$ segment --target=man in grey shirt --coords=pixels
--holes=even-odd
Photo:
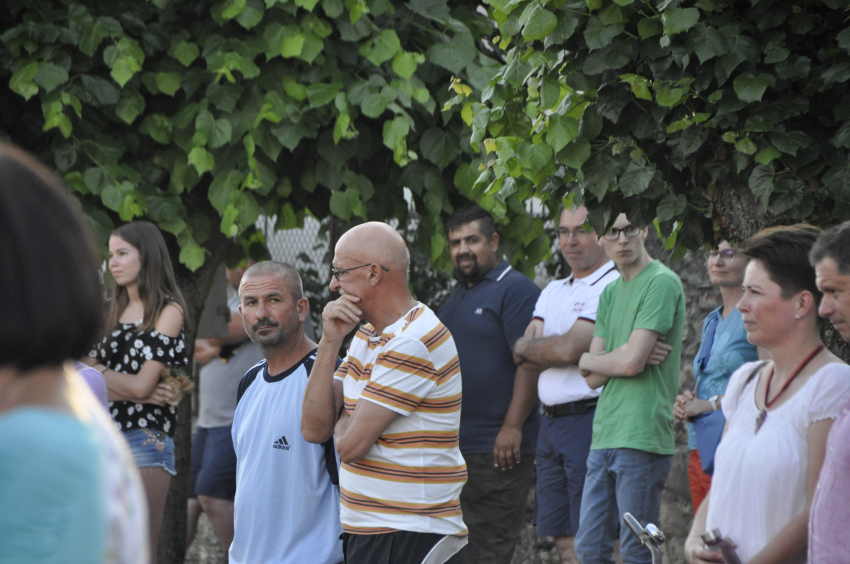
[[[238,385],[245,373],[263,358],[261,351],[246,335],[239,309],[239,298],[237,294],[227,302],[232,314],[228,337],[224,339],[200,339],[196,341],[195,360],[202,365],[199,381],[199,414],[196,433],[193,439],[190,476],[188,547],[194,537],[200,512],[204,511],[227,550],[232,541],[234,526],[233,516],[236,485],[236,459],[231,434],[231,427],[236,406]],[[237,290],[243,274],[254,262],[249,260],[244,267],[227,271],[228,283]]]

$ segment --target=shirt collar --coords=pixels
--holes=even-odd
[[[613,262],[609,260],[599,268],[587,276],[582,278],[575,278],[572,274],[564,283],[571,285],[575,282],[579,282],[590,287],[594,285],[605,276],[611,272],[616,270],[616,267]]]

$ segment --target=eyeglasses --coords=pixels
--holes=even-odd
[[[607,240],[611,241],[615,241],[619,239],[621,233],[625,234],[627,238],[631,238],[637,236],[640,232],[640,228],[632,224],[628,224],[628,225],[622,228],[611,228],[603,237]]]
[[[340,282],[340,276],[350,271],[361,268],[370,266],[375,263],[368,263],[363,265],[352,267],[347,269],[339,270],[332,268],[331,271],[332,276],[336,278]],[[385,267],[386,266],[379,265],[384,271],[389,272],[389,268]]]
[[[569,239],[570,235],[578,239],[584,237],[590,236],[591,232],[587,230],[583,227],[579,227],[574,229],[569,229],[561,227],[559,230],[559,236]]]
[[[737,251],[732,249],[728,249],[724,250],[709,250],[709,257],[713,259],[722,258],[726,261],[732,261],[736,258]]]

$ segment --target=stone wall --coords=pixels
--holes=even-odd
[[[646,242],[652,256],[659,257],[679,275],[683,282],[687,310],[682,352],[682,367],[680,375],[680,392],[689,389],[693,381],[692,361],[698,351],[702,324],[707,314],[721,304],[719,293],[711,287],[706,270],[705,256],[703,252],[688,252],[684,258],[670,265],[669,252],[663,252],[659,243],[650,237]],[[685,562],[683,547],[692,520],[693,512],[688,485],[688,457],[687,436],[684,423],[677,421],[675,429],[677,449],[662,499],[660,526],[668,540],[663,547],[664,564],[680,564]],[[549,538],[538,539],[532,521],[534,498],[532,491],[527,510],[527,521],[513,560],[513,564],[557,564],[559,560],[553,540]]]

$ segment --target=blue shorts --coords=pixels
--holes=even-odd
[[[595,407],[587,413],[580,415],[569,415],[553,418],[541,415],[537,451],[537,480],[535,502],[535,520],[538,537],[563,536],[575,536],[578,530],[582,496],[587,469],[587,462],[592,436],[592,426]]]
[[[163,432],[150,429],[132,429],[123,433],[131,449],[138,468],[155,467],[162,467],[172,476],[176,475],[173,438]]]
[[[190,471],[189,498],[196,498],[198,494],[233,501],[235,497],[236,485],[236,457],[231,434],[231,427],[224,427],[208,428],[198,427],[192,443],[192,455]]]

